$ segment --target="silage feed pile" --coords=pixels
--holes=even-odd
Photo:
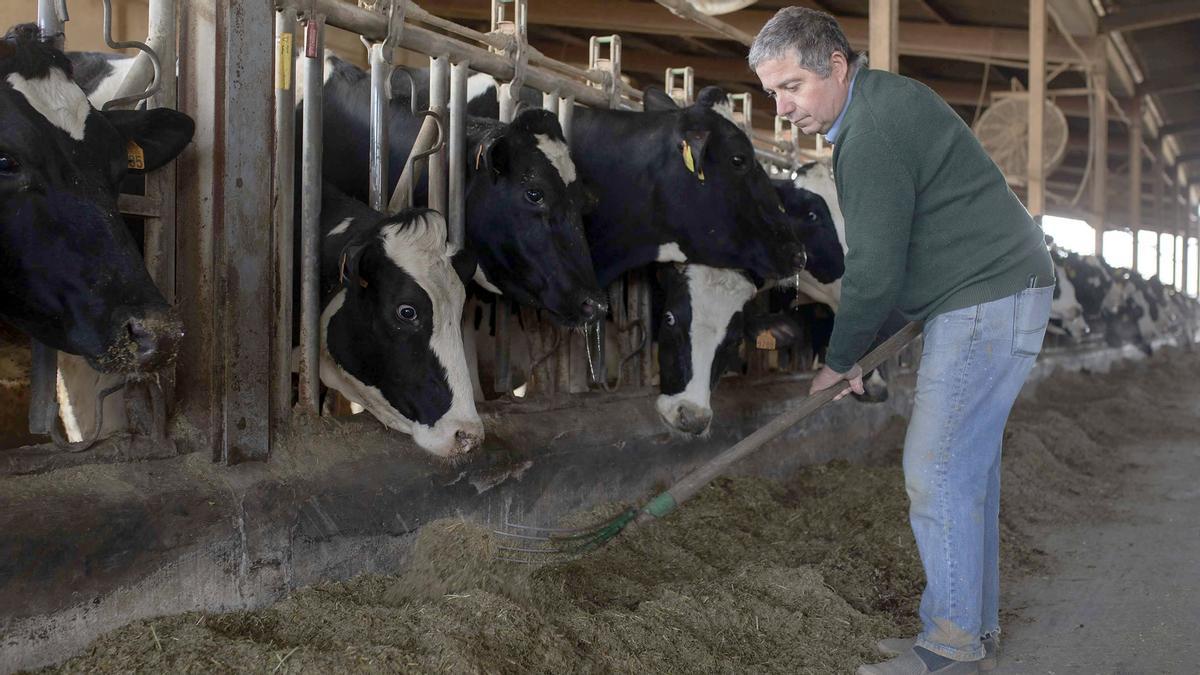
[[[364,577],[302,589],[267,609],[218,615],[194,613],[135,622],[102,637],[59,669],[65,672],[255,672],[278,673],[382,672],[618,672],[663,673],[744,672],[815,673],[852,672],[858,664],[880,660],[871,645],[881,637],[912,634],[923,577],[907,521],[907,500],[898,461],[903,434],[892,428],[880,438],[890,462],[875,467],[838,462],[807,468],[785,483],[750,478],[720,479],[666,520],[638,530],[581,559],[534,569],[497,560],[488,530],[463,521],[439,521],[422,528],[403,575]],[[1197,411],[1163,404],[1162,386],[1200,388],[1200,358],[1174,351],[1169,358],[1120,366],[1107,375],[1063,374],[1041,383],[1035,396],[1018,404],[1005,437],[1003,574],[1009,579],[1045,564],[1027,531],[1030,525],[1100,516],[1125,467],[1120,458],[1120,444],[1195,430]]]

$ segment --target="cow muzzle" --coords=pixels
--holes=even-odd
[[[95,360],[98,369],[107,372],[136,373],[147,373],[156,371],[170,364],[175,358],[184,333],[182,323],[169,308],[150,309],[132,314],[120,325],[108,350]]]
[[[687,400],[673,400],[675,397],[665,396],[659,396],[656,407],[663,421],[674,430],[693,436],[703,435],[709,428],[712,418],[712,410]]]

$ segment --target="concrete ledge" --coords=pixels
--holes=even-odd
[[[633,501],[650,496],[799,401],[807,389],[808,377],[789,376],[754,382],[726,381],[714,398],[714,432],[707,438],[686,440],[665,431],[654,410],[652,390],[575,396],[565,403],[504,403],[485,413],[492,451],[475,463],[461,467],[435,466],[405,438],[384,430],[371,419],[307,420],[269,463],[222,467],[197,454],[138,462],[93,464],[0,479],[0,672],[61,662],[98,635],[138,618],[194,610],[223,611],[263,606],[298,586],[370,572],[393,572],[402,566],[413,532],[426,522],[449,515],[496,523],[504,514],[523,524],[553,524],[562,515],[607,501]],[[863,456],[873,435],[894,415],[908,414],[914,376],[901,374],[892,384],[890,401],[877,405],[848,400],[829,406],[737,467],[739,473],[782,478],[805,464]],[[1135,356],[1123,350],[1047,353],[1034,377],[1040,378],[1059,368],[1105,370],[1113,361]]]

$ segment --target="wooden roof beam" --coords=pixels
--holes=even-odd
[[[718,35],[703,25],[678,17],[660,5],[626,0],[573,0],[569,2],[547,4],[531,9],[527,17],[530,24],[546,24],[594,30],[600,32],[636,33],[713,38]],[[900,54],[955,59],[993,59],[1025,62],[1029,56],[1027,30],[934,24],[918,22],[901,22],[899,32],[899,50]],[[447,19],[488,20],[489,6],[476,0],[428,0],[421,5],[431,13]],[[775,12],[767,10],[748,9],[721,16],[722,21],[745,34],[755,35]],[[838,16],[838,20],[854,48],[865,49],[868,43],[868,18]],[[1081,63],[1081,57],[1060,35],[1050,35],[1047,41],[1047,60],[1052,63]],[[1093,38],[1075,37],[1086,53],[1090,49]]]
[[[1145,80],[1138,88],[1138,95],[1163,95],[1200,89],[1200,79],[1194,69],[1181,69],[1158,75],[1147,75]]]
[[[1200,5],[1193,0],[1176,0],[1169,2],[1161,2],[1150,5],[1130,7],[1122,7],[1119,11],[1100,18],[1098,27],[1100,32],[1132,31],[1180,23],[1200,18]]]
[[[1159,136],[1164,137],[1170,135],[1180,135],[1196,131],[1200,131],[1200,117],[1192,119],[1174,122],[1164,124],[1159,130]]]

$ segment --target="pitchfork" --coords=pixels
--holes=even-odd
[[[797,408],[781,414],[742,440],[691,472],[665,491],[652,498],[642,507],[630,507],[606,521],[576,528],[542,528],[511,523],[506,516],[502,528],[492,531],[501,538],[496,551],[499,559],[526,564],[544,564],[572,559],[602,546],[626,530],[666,516],[695,495],[712,480],[723,474],[730,465],[751,454],[834,399],[844,389],[838,385],[807,397]],[[921,333],[921,322],[911,322],[857,362],[865,375],[898,353]]]

